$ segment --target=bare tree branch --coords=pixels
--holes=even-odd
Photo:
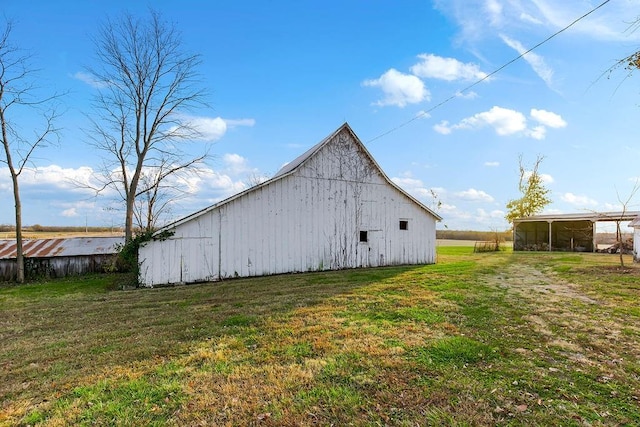
[[[636,179],[634,185],[627,198],[624,201],[616,188],[616,195],[619,202],[622,206],[622,209],[620,219],[616,220],[616,238],[618,245],[620,258],[619,259],[621,268],[624,268],[624,261],[623,257],[624,251],[624,245],[621,228],[620,224],[625,216],[628,209],[629,204],[635,196],[640,189],[640,180]]]
[[[94,113],[91,130],[88,134],[90,143],[103,153],[105,161],[102,170],[101,189],[111,188],[117,191],[125,203],[125,236],[128,241],[133,237],[133,219],[140,210],[135,208],[140,197],[146,197],[146,203],[157,207],[158,192],[164,188],[161,183],[174,175],[189,169],[202,162],[208,155],[186,156],[177,146],[182,141],[193,139],[199,135],[196,127],[184,119],[185,113],[193,108],[206,105],[204,101],[205,96],[197,70],[201,60],[199,55],[186,53],[183,49],[181,35],[174,24],[164,21],[158,12],[151,10],[147,18],[141,19],[127,13],[114,20],[108,18],[97,32],[94,40],[98,65],[87,69],[98,84],[98,92],[94,99]],[[162,172],[148,176],[151,170]],[[156,212],[146,216],[158,218]]]

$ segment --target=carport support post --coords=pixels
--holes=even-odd
[[[552,251],[552,246],[551,248],[552,240],[552,222],[550,219],[548,222],[549,227],[548,238],[548,251]]]
[[[595,227],[596,221],[592,220],[591,219],[592,225],[592,251],[593,253],[597,252],[597,245],[596,240],[597,242],[596,235],[596,225]]]

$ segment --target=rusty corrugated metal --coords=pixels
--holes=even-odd
[[[62,257],[86,255],[97,255],[112,254],[117,252],[117,246],[124,244],[124,239],[120,237],[81,237],[77,238],[36,239],[23,240],[23,252],[26,257],[35,258],[41,258]],[[16,240],[0,240],[0,259],[9,259],[16,258]]]

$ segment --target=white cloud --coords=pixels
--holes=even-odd
[[[223,160],[226,165],[236,171],[245,171],[247,166],[247,159],[237,154],[231,153],[227,153],[223,155]]]
[[[91,167],[65,168],[58,165],[48,165],[35,168],[25,168],[21,176],[21,190],[23,197],[23,212],[25,224],[41,223],[54,225],[62,221],[67,224],[84,225],[85,221],[92,225],[119,224],[123,215],[122,203],[116,191],[109,188],[96,197],[95,192],[87,188],[80,188],[77,184],[96,187],[95,171]],[[220,170],[215,170],[209,167],[202,167],[181,176],[171,175],[166,182],[169,187],[180,189],[182,193],[176,203],[172,203],[166,219],[176,219],[229,197],[248,188],[248,182],[256,177],[260,177],[258,170],[251,167],[248,159],[237,154],[227,153],[221,157]],[[0,188],[4,188],[9,183],[9,174],[6,168],[0,168]],[[0,194],[3,203],[7,204],[11,197],[10,186],[7,191]],[[11,216],[7,215],[9,210],[4,210],[0,216],[0,222],[11,222]]]
[[[439,123],[433,126],[433,128],[436,132],[441,134],[446,135],[450,134],[453,130],[448,121],[444,120]]]
[[[255,125],[255,119],[224,119],[220,117],[210,117],[186,115],[182,114],[178,117],[183,124],[191,129],[195,130],[196,134],[193,139],[202,141],[213,142],[220,140],[226,133],[229,130],[240,126],[251,127]],[[172,127],[168,132],[179,132],[178,127]]]
[[[448,81],[463,80],[473,81],[481,79],[487,76],[487,73],[481,71],[478,65],[471,63],[464,63],[454,58],[448,58],[430,54],[421,54],[417,57],[422,61],[417,64],[413,65],[410,70],[414,74],[419,77],[439,79]]]
[[[478,95],[476,92],[472,91],[465,93],[460,92],[456,92],[456,97],[464,99],[474,99],[478,97]]]
[[[187,176],[176,177],[176,183],[187,193],[193,196],[197,195],[206,200],[219,200],[237,193],[243,190],[248,186],[240,180],[235,179],[228,174],[222,173],[209,168],[201,168],[198,173]]]
[[[527,22],[533,24],[537,26],[541,25],[544,23],[542,21],[536,18],[525,12],[521,12],[519,17],[523,22]]]
[[[581,196],[568,192],[561,196],[562,200],[572,205],[579,207],[596,206],[599,204],[594,200],[586,196]]]
[[[532,138],[537,140],[541,140],[545,138],[547,129],[543,126],[535,126],[527,131],[526,134]]]
[[[440,134],[447,135],[453,131],[462,129],[475,130],[488,126],[492,127],[498,135],[503,136],[519,135],[539,140],[544,139],[548,130],[545,126],[556,128],[566,126],[566,122],[558,114],[544,110],[531,109],[531,114],[532,118],[541,124],[530,128],[524,114],[518,111],[497,106],[493,106],[490,110],[476,114],[470,117],[462,119],[458,124],[451,124],[445,120],[433,126],[434,130]]]
[[[627,42],[634,39],[638,41],[638,35],[625,34],[629,21],[638,15],[638,1],[628,1],[624,2],[612,2],[587,19],[581,21],[571,29],[591,39],[616,40],[623,40]],[[588,11],[588,4],[581,2],[559,2],[552,0],[530,0],[536,6],[536,12],[540,19],[553,28],[558,29],[562,28],[575,19]]]
[[[461,34],[459,38],[466,41],[475,41],[491,36],[496,30],[510,34],[517,32],[537,33],[541,35],[547,35],[562,28],[589,10],[590,2],[576,1],[539,0],[434,0],[435,7],[459,26]],[[633,34],[625,33],[629,21],[638,15],[638,1],[629,1],[611,2],[587,19],[582,20],[572,27],[571,32],[585,38],[593,39],[634,41],[640,39],[639,32]]]
[[[432,199],[432,195],[430,191],[424,184],[421,180],[413,178],[409,176],[402,177],[404,178],[394,177],[390,179],[397,185],[402,188],[410,194],[416,197],[421,200]]]
[[[234,153],[225,153],[222,158],[224,165],[224,172],[237,177],[244,175],[255,176],[259,176],[260,174],[259,170],[250,166],[248,159]]]
[[[421,201],[426,205],[433,209],[437,209],[442,212],[442,203],[440,206],[436,206],[438,202],[442,202],[442,197],[446,192],[446,190],[442,188],[428,188],[421,180],[413,178],[410,172],[406,172],[403,177],[396,177],[390,178],[393,182],[407,192]]]
[[[554,178],[550,175],[549,174],[539,173],[539,176],[542,182],[546,184],[550,184],[554,182]],[[527,179],[531,176],[532,172],[533,171],[525,171],[524,176],[525,179]]]
[[[555,128],[562,128],[567,126],[567,122],[559,115],[555,113],[545,110],[540,110],[533,108],[530,113],[530,116],[541,124],[548,127]]]
[[[548,184],[552,183],[554,182],[554,178],[549,174],[540,174],[540,177],[543,183]]]
[[[445,203],[443,203],[439,205],[438,211],[443,213],[443,215],[449,215],[457,211],[457,206],[451,204]]]
[[[454,193],[454,195],[464,200],[471,201],[493,202],[494,198],[485,192],[481,190],[477,190],[473,188],[460,192]]]
[[[70,209],[63,210],[60,214],[64,217],[75,217],[80,215],[77,212],[76,208],[68,208]]]
[[[497,167],[501,164],[499,162],[495,161],[488,161],[484,163],[484,166],[491,167]]]
[[[533,52],[524,54],[523,59],[531,66],[534,71],[547,85],[551,87],[553,83],[553,69],[547,65],[543,57]],[[523,46],[519,41],[512,39],[505,35],[500,35],[501,39],[510,47],[517,51],[521,55],[525,53],[528,49]]]
[[[493,210],[489,212],[488,213],[485,209],[479,208],[476,211],[478,220],[481,222],[492,219],[499,219],[503,220],[505,215],[504,211],[498,210]]]
[[[526,129],[526,119],[524,115],[517,111],[496,106],[494,106],[489,111],[478,113],[471,117],[463,119],[458,125],[453,126],[453,129],[475,129],[483,127],[487,125],[493,127],[497,134],[502,136],[520,133]]]
[[[25,167],[20,176],[20,183],[21,187],[42,186],[49,186],[60,189],[79,190],[80,186],[89,184],[92,180],[94,173],[93,169],[87,166],[83,166],[76,168],[66,168],[56,165],[49,165],[35,168],[31,167]],[[9,172],[7,168],[0,168],[0,189],[10,189]]]
[[[417,76],[402,73],[392,68],[386,72],[377,79],[369,80],[365,80],[362,84],[363,86],[378,87],[383,91],[385,97],[375,103],[375,105],[384,106],[393,106],[404,107],[408,104],[414,104],[430,100],[430,94],[422,81]]]
[[[94,88],[99,89],[104,88],[109,85],[103,81],[97,80],[92,74],[80,71],[72,75],[71,77],[84,83]]]
[[[414,188],[423,187],[424,185],[422,181],[421,180],[410,177],[398,178],[400,177],[394,177],[393,176],[392,181],[399,186],[405,188]]]
[[[184,124],[197,131],[198,135],[196,139],[204,141],[214,142],[222,138],[225,134],[227,130],[227,123],[222,118],[218,117],[213,118],[207,117],[188,116],[183,119]]]
[[[498,25],[501,23],[503,15],[503,8],[501,3],[497,0],[486,0],[485,7],[488,13],[491,18],[493,25]]]
[[[427,112],[423,110],[421,110],[414,116],[417,118],[422,118],[426,119],[431,117],[431,115]]]

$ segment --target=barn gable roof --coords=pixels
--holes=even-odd
[[[348,132],[361,150],[362,153],[367,156],[378,172],[389,185],[393,187],[410,200],[417,205],[440,221],[443,218],[427,207],[415,198],[409,194],[388,178],[381,168],[348,124],[345,122],[342,126],[298,157],[281,168],[271,179],[247,189],[215,204],[194,213],[172,223],[166,225],[157,231],[158,234],[163,231],[177,226],[205,214],[222,206],[234,200],[283,178],[293,173],[303,166],[308,160],[312,158],[327,144],[342,132]]]

